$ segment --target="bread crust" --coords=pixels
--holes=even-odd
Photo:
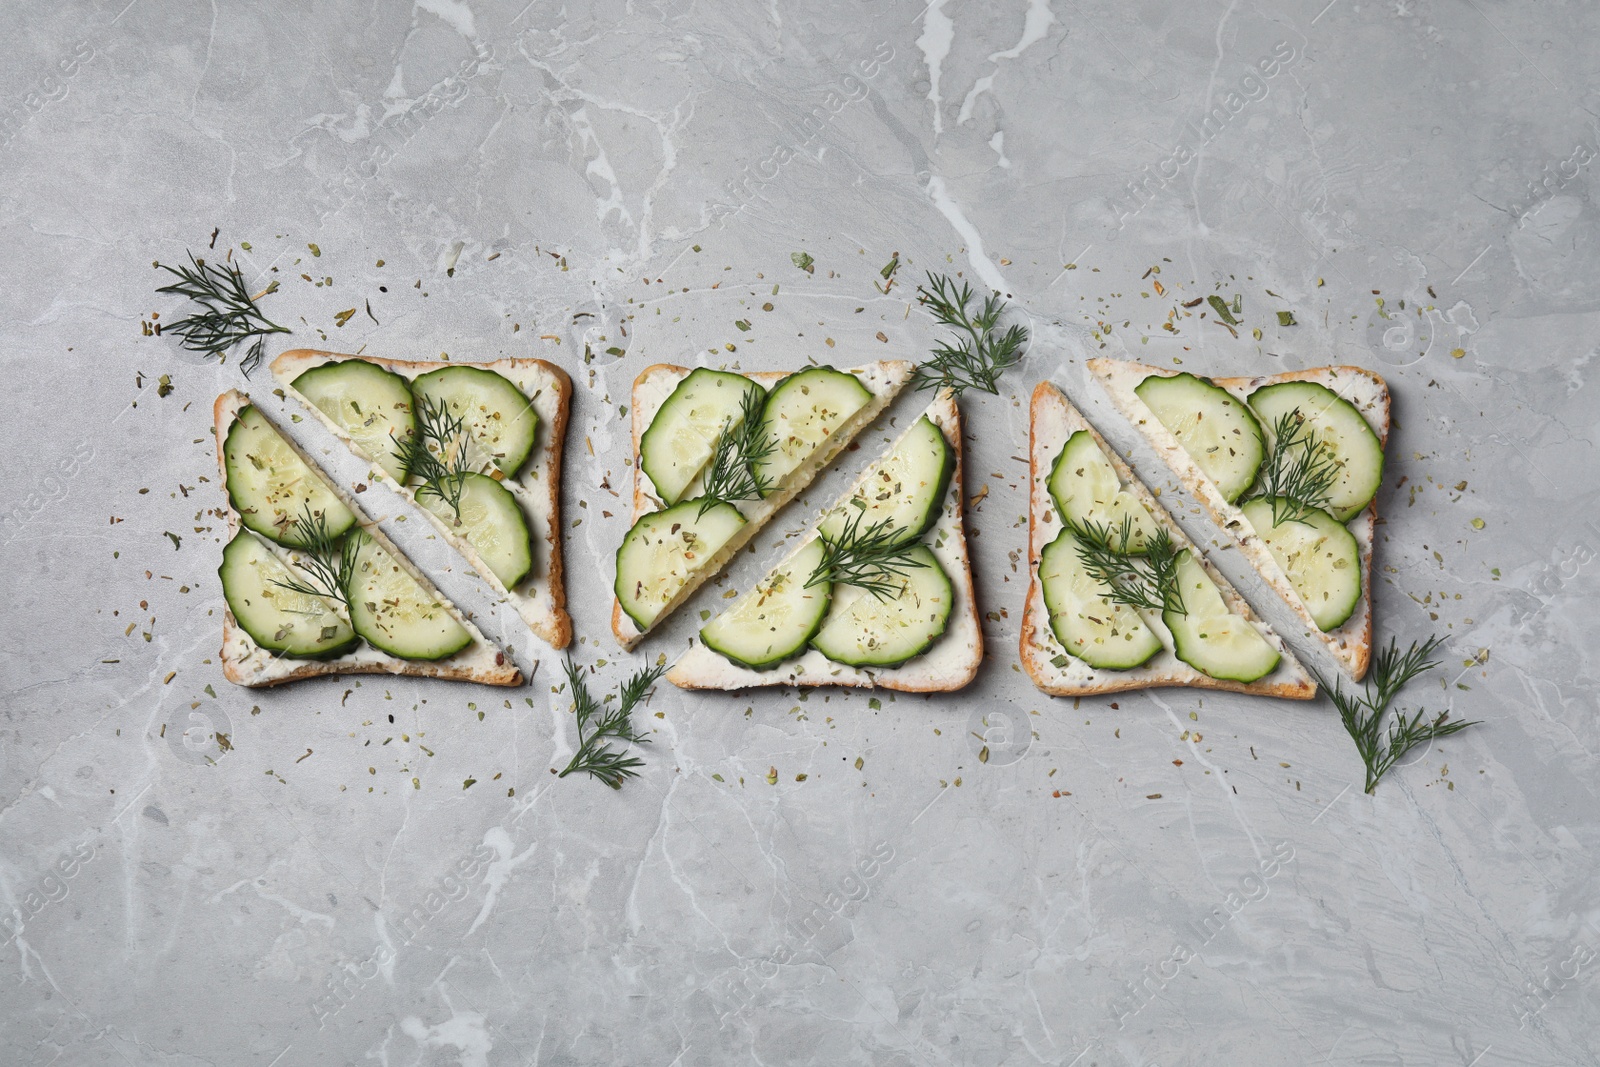
[[[1213,522],[1234,537],[1244,555],[1274,590],[1301,618],[1308,634],[1322,642],[1355,680],[1362,681],[1370,664],[1373,636],[1372,562],[1378,513],[1376,496],[1364,511],[1347,523],[1361,550],[1362,596],[1355,613],[1340,628],[1325,632],[1317,627],[1289,580],[1236,505],[1229,503],[1131,389],[1128,380],[1155,374],[1172,377],[1179,372],[1138,363],[1100,358],[1090,359],[1089,366],[1103,384],[1117,407],[1143,434],[1188,491],[1203,505]],[[1208,379],[1242,400],[1257,387],[1296,381],[1310,381],[1337,391],[1339,379],[1362,379],[1376,394],[1372,408],[1353,402],[1386,450],[1391,420],[1391,398],[1384,378],[1362,367],[1339,365],[1261,376],[1215,377]]]
[[[536,458],[527,469],[547,471],[538,491],[548,507],[549,521],[538,535],[545,547],[543,574],[524,581],[535,583],[535,593],[508,592],[473,550],[441,520],[426,509],[421,509],[438,532],[472,565],[482,578],[514,607],[533,632],[558,652],[572,641],[572,623],[566,607],[561,530],[560,486],[572,394],[571,377],[559,366],[539,358],[511,357],[486,363],[402,360],[362,354],[358,355],[311,349],[297,349],[284,352],[270,364],[275,377],[353,451],[363,455],[352,439],[292,388],[292,381],[303,371],[334,361],[362,360],[411,379],[431,371],[453,367],[468,367],[499,372],[535,370],[549,377],[555,397],[554,410],[541,415],[540,441],[536,442]],[[362,456],[372,462],[374,472],[388,487],[409,497],[415,495],[392,478],[369,457]],[[513,481],[518,494],[535,492],[521,476]],[[548,602],[541,604],[536,592],[541,579]]]
[[[962,543],[960,573],[948,575],[960,592],[962,621],[972,634],[972,644],[967,659],[956,674],[934,678],[919,677],[915,660],[904,666],[875,671],[862,667],[852,676],[790,675],[778,671],[769,682],[755,681],[741,688],[777,686],[879,688],[908,693],[952,692],[966,687],[976,676],[984,657],[984,640],[976,604],[970,551],[965,542],[964,443],[959,407],[953,394],[943,390],[925,413],[937,425],[954,451],[955,461],[946,495],[946,508],[953,510],[954,531]],[[724,689],[682,668],[680,660],[665,676],[678,688],[699,690]],[[857,490],[855,485],[841,499],[847,499]],[[943,641],[951,636],[948,627]]]
[[[657,617],[658,624],[691,597],[704,582],[715,576],[744,545],[799,493],[884,410],[909,380],[915,365],[907,361],[889,360],[848,369],[847,374],[871,367],[884,367],[898,378],[886,394],[876,397],[846,430],[834,434],[827,446],[808,463],[815,468],[811,477],[797,479],[793,485],[764,499],[772,505],[765,519],[747,522],[704,569],[698,572]],[[646,513],[661,509],[661,503],[646,487],[640,456],[641,440],[656,412],[652,410],[647,415],[640,401],[641,392],[657,378],[680,381],[696,368],[669,364],[655,364],[645,367],[634,380],[631,397],[631,443],[633,462],[632,523]],[[612,631],[621,648],[631,651],[651,630],[640,631],[614,596],[611,617]],[[768,388],[797,371],[738,371],[744,376]]]
[[[331,659],[295,661],[299,664],[289,673],[266,677],[239,662],[234,651],[242,644],[252,649],[260,649],[239,626],[230,609],[224,607],[222,647],[218,653],[226,680],[250,688],[270,688],[313,677],[353,674],[383,674],[473,682],[501,686],[519,686],[525,682],[521,670],[450,603],[350,498],[285,434],[284,439],[356,515],[358,523],[471,631],[476,641],[496,650],[494,668],[453,664],[448,661],[416,662],[388,656],[356,658],[349,654]],[[226,497],[227,474],[224,445],[228,430],[238,412],[252,403],[246,395],[234,389],[219,395],[213,409],[217,460],[223,491]],[[230,497],[227,503],[228,541],[237,535],[242,525]],[[290,660],[272,657],[270,662],[281,664]]]
[[[1059,388],[1046,380],[1035,387],[1030,403],[1030,438],[1029,581],[1019,640],[1019,653],[1024,670],[1041,691],[1058,696],[1087,696],[1158,687],[1189,687],[1299,700],[1311,699],[1316,693],[1315,683],[1278,636],[1257,617],[1248,603],[1192,542],[1148,489]],[[1111,462],[1123,484],[1169,534],[1178,548],[1191,550],[1232,611],[1255,623],[1281,655],[1280,667],[1267,677],[1287,675],[1279,681],[1259,680],[1250,684],[1213,678],[1177,659],[1165,671],[1144,667],[1121,671],[1091,669],[1085,681],[1072,681],[1045,656],[1046,648],[1060,648],[1050,628],[1037,572],[1047,530],[1038,505],[1054,459],[1067,439],[1042,440],[1042,418],[1052,406],[1060,410],[1073,430],[1087,430]]]

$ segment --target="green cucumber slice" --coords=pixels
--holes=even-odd
[[[1161,618],[1173,636],[1175,656],[1213,679],[1251,683],[1271,673],[1279,666],[1280,654],[1245,617],[1230,612],[1220,592],[1193,553],[1187,550],[1178,554],[1177,581],[1186,614],[1164,611]]]
[[[1383,446],[1367,421],[1352,404],[1324,385],[1311,382],[1295,381],[1265,386],[1250,393],[1249,402],[1269,430],[1282,417],[1296,413],[1326,451],[1334,456],[1339,469],[1330,497],[1328,511],[1341,522],[1347,522],[1369,504],[1380,488],[1384,469]]]
[[[639,448],[641,469],[650,477],[658,496],[665,505],[675,505],[714,453],[724,429],[737,424],[741,416],[746,392],[765,393],[761,385],[743,375],[700,368],[687,375],[662,404],[641,436]]]
[[[825,582],[807,588],[807,580],[823,559],[823,543],[815,537],[789,560],[772,571],[724,613],[700,630],[701,643],[734,663],[758,671],[768,669],[804,652],[808,643],[823,625],[832,600],[832,584]]]
[[[919,545],[910,555],[923,566],[912,567],[895,579],[899,594],[881,599],[862,588],[836,584],[833,591],[833,603],[821,628],[810,641],[811,647],[833,662],[855,667],[888,668],[898,666],[926,652],[946,631],[955,596],[950,580],[931,551]]]
[[[1109,589],[1086,572],[1079,557],[1079,542],[1070,530],[1064,530],[1042,550],[1039,567],[1040,584],[1053,635],[1068,653],[1096,669],[1125,670],[1141,666],[1164,648],[1160,640],[1133,607],[1109,600]]]
[[[443,521],[447,527],[470,544],[506,590],[512,590],[528,576],[533,566],[532,536],[525,516],[515,496],[494,478],[480,474],[462,474],[459,516],[449,501],[428,486],[420,487],[416,493],[416,502]]]
[[[1244,503],[1243,513],[1284,572],[1318,627],[1325,632],[1335,630],[1351,617],[1362,597],[1362,569],[1358,544],[1348,529],[1329,514],[1317,509],[1300,510],[1285,502],[1279,514],[1298,514],[1298,518],[1286,517],[1280,524],[1273,524],[1273,499],[1259,498]]]
[[[680,593],[693,574],[704,568],[745,523],[743,515],[731,504],[717,503],[700,515],[701,500],[697,498],[639,517],[616,552],[616,574],[614,590],[620,605],[641,631],[651,627],[664,609]]]
[[[452,613],[381,545],[363,530],[349,535],[358,539],[356,563],[346,589],[354,631],[376,648],[391,655],[410,660],[432,661],[446,658],[466,648],[474,638]]]
[[[837,539],[847,524],[860,512],[859,525],[863,529],[887,520],[902,532],[906,541],[919,536],[938,522],[955,465],[955,456],[942,431],[924,415],[899,441],[892,452],[870,468],[851,497],[826,513],[817,528],[824,537]]]
[[[771,390],[764,409],[763,420],[770,440],[776,441],[776,447],[766,458],[754,465],[758,482],[775,490],[812,457],[839,428],[872,400],[872,393],[854,376],[830,367],[817,367],[789,375]]]
[[[291,569],[250,531],[240,531],[224,549],[218,572],[227,604],[236,622],[259,647],[288,658],[325,659],[336,657],[354,648],[360,641],[332,600],[283,588],[279,583],[307,584],[307,577]]]
[[[397,454],[400,448],[399,442],[415,434],[411,388],[404,377],[360,358],[328,362],[304,372],[293,380],[292,387],[350,437],[361,451],[399,483],[404,484],[409,473]]]
[[[1143,380],[1134,390],[1230,503],[1238,499],[1255,480],[1265,455],[1262,429],[1246,404],[1209,380],[1185,372],[1174,376],[1151,375]]]
[[[1123,489],[1115,468],[1088,430],[1079,430],[1070,436],[1053,466],[1047,484],[1050,495],[1063,524],[1082,529],[1085,521],[1107,526],[1114,532],[1119,531],[1125,519],[1132,524],[1127,554],[1143,554],[1156,527],[1150,514],[1135,495]]]
[[[297,525],[308,513],[324,517],[328,538],[337,538],[355,524],[355,516],[324,479],[311,468],[271,423],[252,404],[239,409],[226,436],[223,447],[227,489],[232,504],[244,526],[283,545],[297,546],[301,540],[296,533]]]
[[[517,386],[500,374],[481,368],[460,366],[444,368],[418,376],[411,383],[412,392],[419,402],[425,399],[435,406],[447,405],[451,413],[464,421],[471,438],[492,460],[497,469],[509,476],[519,471],[533,450],[538,424],[538,416],[530,401]]]

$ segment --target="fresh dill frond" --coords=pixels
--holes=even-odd
[[[700,517],[718,503],[733,503],[765,496],[772,488],[771,481],[759,471],[761,464],[776,451],[778,443],[762,418],[766,397],[765,391],[750,389],[744,392],[739,415],[725,424],[703,481],[704,486],[699,513]]]
[[[163,264],[156,265],[177,277],[179,281],[156,289],[158,293],[182,296],[199,303],[205,309],[167,325],[164,330],[178,334],[185,349],[221,358],[235,345],[253,339],[240,364],[247,377],[263,359],[266,334],[290,332],[287,328],[274,324],[261,313],[245,284],[241,269],[229,261],[219,266],[199,259],[189,252],[190,265],[174,267]],[[268,295],[276,290],[278,283],[274,281],[260,295]]]
[[[998,323],[1007,303],[995,292],[985,296],[975,312],[968,309],[976,298],[969,284],[956,282],[948,276],[927,272],[928,286],[918,286],[918,301],[931,312],[938,323],[957,329],[952,343],[941,343],[934,348],[932,356],[917,368],[917,388],[948,388],[959,394],[971,387],[993,394],[998,393],[998,379],[1006,370],[1020,361],[1029,336],[1026,327],[1015,324],[1003,332],[998,331]]]
[[[1149,568],[1152,582],[1163,612],[1169,611],[1180,616],[1187,616],[1187,610],[1182,598],[1177,574],[1179,550],[1174,544],[1167,530],[1162,527],[1148,538],[1147,548],[1144,558]]]
[[[1110,525],[1087,520],[1078,523],[1063,521],[1078,543],[1078,556],[1085,569],[1095,581],[1126,597],[1136,595],[1130,606],[1153,606],[1144,592],[1148,586],[1147,577],[1134,556],[1129,554],[1133,534],[1132,517],[1125,515],[1120,530],[1113,531]],[[1129,599],[1121,599],[1121,603],[1130,603]]]
[[[296,580],[285,581],[273,579],[272,584],[299,594],[336,600],[350,610],[350,603],[347,588],[356,570],[360,545],[357,537],[342,535],[330,537],[325,516],[322,512],[313,512],[308,501],[303,506],[304,515],[291,520],[289,524],[297,542],[295,546],[297,565],[311,577],[313,584]]]
[[[1331,685],[1318,674],[1317,679],[1337,707],[1343,725],[1355,743],[1365,767],[1365,792],[1372,795],[1380,779],[1414,747],[1455,733],[1480,722],[1462,720],[1448,721],[1448,710],[1430,719],[1421,708],[1409,717],[1401,711],[1385,727],[1386,714],[1393,700],[1411,680],[1439,665],[1433,657],[1444,639],[1434,636],[1401,652],[1394,637],[1374,658],[1369,675],[1360,694],[1343,692],[1337,683]]]
[[[1331,502],[1340,469],[1337,458],[1310,427],[1298,408],[1280,416],[1274,423],[1272,448],[1262,467],[1260,495],[1270,499],[1275,526],[1289,520],[1302,520],[1312,508],[1326,510]]]
[[[639,670],[624,683],[614,705],[610,695],[601,700],[595,698],[587,686],[582,669],[576,666],[569,655],[564,665],[577,719],[579,745],[571,760],[558,776],[562,778],[574,773],[588,773],[614,789],[620,790],[625,779],[637,776],[637,769],[645,763],[640,757],[627,755],[625,749],[613,749],[610,742],[615,741],[625,744],[650,744],[650,739],[636,731],[631,723],[630,713],[650,692],[654,684],[667,669],[665,663]]]
[[[417,494],[428,493],[445,501],[459,519],[466,478],[474,469],[469,457],[469,438],[464,419],[453,414],[447,401],[434,402],[425,395],[416,397],[415,409],[416,432],[396,442],[395,457],[411,475],[420,478],[422,483],[416,490]]]
[[[858,587],[870,593],[879,600],[899,598],[907,571],[927,566],[915,553],[921,544],[918,539],[905,537],[905,531],[887,517],[862,527],[866,512],[863,508],[848,517],[837,535],[819,534],[823,547],[823,557],[806,581],[806,588],[825,583],[833,583]]]
[[[1180,615],[1187,614],[1177,580],[1178,550],[1167,529],[1158,526],[1146,539],[1146,549],[1143,555],[1128,554],[1134,538],[1132,516],[1125,514],[1119,528],[1090,520],[1065,524],[1078,542],[1078,558],[1090,576],[1109,590],[1107,598],[1114,602],[1150,611],[1170,611]]]

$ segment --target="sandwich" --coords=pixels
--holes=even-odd
[[[1132,421],[1219,526],[1235,538],[1244,556],[1356,681],[1364,678],[1371,656],[1373,626],[1371,576],[1374,533],[1390,418],[1389,392],[1382,377],[1358,367],[1336,366],[1265,376],[1210,379],[1129,362],[1093,358],[1089,364],[1119,409]]]
[[[382,673],[516,686],[524,682],[520,669],[443,595],[322,471],[243,394],[231,390],[218,398],[214,410],[219,466],[228,497],[228,541],[219,570],[225,603],[221,657],[225,678],[242,686],[267,687],[323,675]]]
[[[961,419],[954,394],[945,389],[882,457],[866,469],[848,493],[826,512],[800,546],[721,615],[711,620],[665,677],[682,688],[729,690],[772,685],[876,687],[914,693],[948,692],[963,688],[975,675],[983,655],[983,638],[975,600],[963,520]]]
[[[1058,388],[1044,381],[1033,392],[1030,409],[1029,583],[1020,639],[1021,664],[1039,689],[1052,695],[1085,696],[1164,686],[1181,686],[1307,700],[1317,692],[1315,682],[1282,641],[1192,543],[1164,507]]]

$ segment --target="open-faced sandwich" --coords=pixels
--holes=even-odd
[[[567,373],[545,360],[512,358],[481,364],[404,361],[295,349],[273,360],[272,371],[288,392],[313,410],[327,427],[371,465],[375,476],[413,498],[439,532],[554,650],[564,648],[571,639],[571,622],[566,610],[560,535],[560,476],[571,389]]]
[[[946,390],[828,512],[799,547],[723,613],[702,628],[698,639],[665,676],[680,688],[727,689],[774,685],[873,686],[909,692],[954,691],[973,679],[983,655],[982,632],[975,604],[963,521],[961,420],[954,396]]]
[[[1022,666],[1041,690],[1056,695],[1089,695],[1160,686],[1184,686],[1310,700],[1317,687],[1279,638],[1201,554],[1167,512],[1058,388],[1042,381],[1031,400],[1029,584],[1020,640]]]
[[[270,686],[321,675],[376,673],[433,677],[509,686],[523,683],[522,671],[429,582],[375,525],[243,394],[231,390],[217,399],[214,411],[219,464],[229,502],[229,538],[219,571],[227,606],[221,657],[226,678],[244,686]]]
[[[1268,376],[1209,379],[1129,362],[1094,358],[1089,364],[1113,399],[1222,528],[1234,536],[1246,557],[1357,681],[1364,677],[1372,654],[1371,569],[1377,493],[1382,481],[1389,420],[1389,393],[1383,378],[1357,367],[1327,367]]]
[[[634,382],[632,412],[634,463],[633,523],[617,552],[612,628],[619,643],[628,650],[715,574],[785,504],[801,491],[865,427],[873,421],[910,379],[915,367],[906,361],[882,361],[842,371],[822,365],[795,372],[736,372],[655,364],[642,372]]]

